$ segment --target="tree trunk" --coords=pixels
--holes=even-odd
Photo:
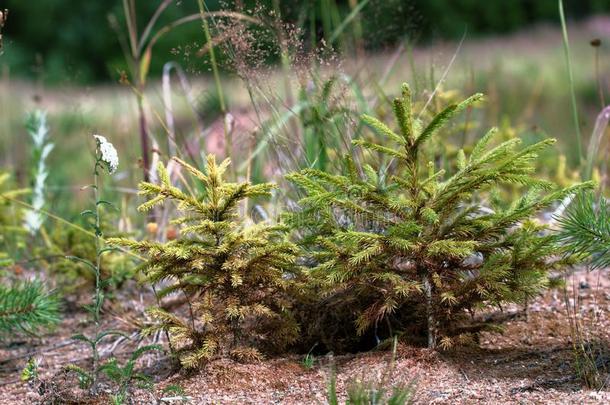
[[[423,276],[423,283],[426,302],[427,329],[428,331],[428,348],[432,349],[436,349],[437,345],[438,327],[438,322],[435,316],[434,310],[433,289],[433,284],[431,279],[431,275],[426,271]]]

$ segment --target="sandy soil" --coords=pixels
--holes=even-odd
[[[610,402],[610,391],[586,390],[575,376],[569,326],[563,291],[550,291],[529,305],[528,315],[516,311],[514,318],[505,324],[503,333],[483,333],[479,347],[465,347],[442,353],[435,353],[428,350],[399,345],[392,374],[386,377],[391,384],[414,384],[416,404],[573,404],[601,404]],[[157,377],[156,398],[169,396],[161,390],[169,385],[179,384],[193,403],[309,404],[326,402],[326,394],[330,373],[336,370],[338,391],[344,398],[346,389],[353,381],[379,379],[388,372],[391,356],[387,350],[353,355],[335,356],[331,354],[316,358],[314,366],[310,370],[302,366],[302,356],[271,359],[257,364],[241,364],[228,360],[216,360],[197,373],[173,373],[165,360],[154,355],[144,358],[139,366]],[[55,375],[50,381],[60,381],[57,372],[63,365],[71,363],[86,365],[88,353],[83,346],[74,344],[69,338],[70,334],[84,325],[85,313],[77,312],[74,317],[66,320],[56,333],[37,340],[18,342],[0,348],[0,402],[4,404],[34,403],[41,399],[35,388],[19,381],[19,374],[30,355],[39,360],[43,379]],[[571,299],[576,298],[579,314],[588,325],[592,325],[600,338],[610,341],[609,319],[610,291],[609,271],[587,273],[582,269],[572,276],[567,293]],[[108,327],[135,330],[135,312],[140,305],[135,303],[119,309],[112,308]],[[110,340],[103,348],[104,353],[119,356],[133,349],[135,343],[116,345]],[[149,394],[138,393],[139,403],[155,403]],[[606,357],[601,362],[609,363]]]

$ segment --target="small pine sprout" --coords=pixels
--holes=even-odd
[[[113,144],[108,141],[104,136],[95,134],[93,135],[95,139],[97,144],[97,148],[101,156],[100,160],[106,164],[109,174],[113,173],[117,170],[119,163],[118,154]]]

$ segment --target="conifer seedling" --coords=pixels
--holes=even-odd
[[[166,169],[159,164],[160,184],[140,183],[141,194],[151,198],[138,209],[145,211],[160,203],[171,201],[176,202],[180,215],[172,222],[181,227],[179,237],[166,243],[115,239],[110,242],[147,254],[149,260],[141,267],[149,282],[163,286],[159,293],[160,298],[174,293],[185,298],[185,311],[170,312],[158,307],[151,309],[151,314],[160,322],[150,331],[161,329],[169,332],[171,343],[184,367],[192,368],[224,352],[239,360],[252,360],[260,358],[259,345],[280,345],[289,343],[297,338],[298,329],[289,312],[290,303],[287,292],[295,275],[296,246],[287,240],[285,227],[263,223],[247,225],[245,219],[238,214],[239,203],[244,199],[269,196],[274,186],[268,183],[253,185],[246,183],[226,183],[222,176],[229,165],[228,159],[218,165],[211,154],[207,159],[206,173],[177,158],[173,158],[199,182],[202,191],[196,195],[191,195],[172,185]]]
[[[413,325],[394,325],[404,311],[411,311],[426,331],[428,347],[448,347],[469,335],[463,325],[476,310],[513,302],[522,303],[550,285],[549,270],[562,265],[563,261],[555,257],[556,243],[554,237],[544,234],[545,226],[536,222],[535,213],[589,184],[583,184],[558,190],[549,182],[535,178],[534,165],[539,152],[555,142],[552,138],[524,147],[519,147],[520,139],[512,139],[492,146],[496,130],[492,129],[481,138],[468,157],[462,150],[458,153],[455,173],[447,173],[424,159],[426,145],[457,114],[483,98],[478,93],[460,103],[448,106],[425,126],[414,118],[409,87],[403,84],[402,96],[392,102],[398,130],[394,130],[377,118],[363,114],[362,121],[380,137],[397,146],[391,147],[359,139],[352,142],[356,147],[389,157],[395,170],[393,175],[387,175],[386,169],[363,165],[360,169],[350,157],[346,158],[346,173],[338,176],[310,168],[291,174],[287,177],[304,191],[299,210],[288,215],[286,221],[299,229],[303,243],[315,265],[312,272],[327,296],[361,303],[356,323],[358,333],[385,326],[404,329]],[[506,209],[494,206],[488,194],[508,183],[526,187],[526,193]]]

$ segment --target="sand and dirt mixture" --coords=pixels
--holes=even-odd
[[[530,304],[528,313],[517,312],[505,323],[503,332],[482,334],[479,346],[462,348],[440,353],[399,344],[391,376],[386,376],[391,384],[413,384],[415,402],[419,404],[599,404],[610,403],[610,391],[584,390],[574,371],[574,358],[563,290],[548,292]],[[164,388],[173,384],[181,385],[190,403],[322,404],[326,402],[327,385],[332,371],[336,372],[338,392],[344,397],[346,388],[356,379],[369,380],[387,375],[392,354],[386,350],[367,353],[316,357],[313,367],[304,368],[302,356],[269,359],[260,363],[242,364],[227,360],[216,360],[197,373],[174,373],[164,359],[151,354],[138,364],[149,374],[156,376],[156,399],[173,395],[163,393]],[[16,342],[0,347],[0,404],[28,404],[40,401],[39,388],[20,381],[20,373],[30,356],[39,360],[42,378],[59,382],[58,371],[69,363],[87,365],[89,353],[83,345],[74,343],[69,337],[83,326],[87,315],[83,312],[65,320],[55,333],[39,339]],[[581,269],[572,276],[567,289],[569,299],[576,299],[578,309],[583,317],[595,320],[595,331],[600,339],[610,341],[610,271],[588,273]],[[123,314],[111,315],[108,327],[126,329],[130,318],[136,319],[138,304],[123,306]],[[102,351],[107,355],[125,356],[136,344],[115,345],[111,339]],[[152,395],[138,391],[138,403],[155,403]],[[608,363],[607,358],[601,358],[600,363]]]

